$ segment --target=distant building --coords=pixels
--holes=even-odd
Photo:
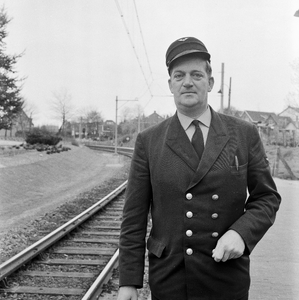
[[[289,106],[278,115],[280,120],[280,125],[283,136],[283,144],[286,145],[297,146],[299,143],[299,108],[297,107],[293,107]]]
[[[155,110],[154,113],[153,113],[147,117],[144,117],[143,120],[144,128],[147,128],[153,125],[157,124],[161,122],[165,119],[158,114],[157,114]]]
[[[76,137],[77,139],[81,134],[81,138],[86,138],[99,139],[104,138],[108,139],[114,137],[115,129],[115,123],[113,120],[99,121],[89,122],[83,119],[82,120],[81,122],[73,122],[71,123],[72,131],[72,136]]]
[[[114,138],[115,134],[115,122],[112,120],[107,120],[103,123],[103,127],[102,136],[105,138],[110,138],[110,139]]]
[[[25,113],[23,109],[22,108],[20,112],[17,116],[13,122],[12,127],[11,129],[7,130],[4,129],[0,130],[0,137],[16,137],[16,136],[20,137],[24,137],[25,132],[27,132],[34,126],[32,120],[32,118],[28,117],[26,113]]]
[[[298,125],[299,113],[299,109],[289,107],[278,115],[272,112],[268,112],[254,111],[245,110],[240,116],[240,118],[256,125],[259,131],[261,137],[264,142],[272,144],[278,144],[286,146],[294,146],[298,145],[299,141],[299,131]]]
[[[136,124],[136,128],[139,128],[139,131],[142,131],[147,128],[161,122],[165,119],[154,111],[151,115],[147,116],[144,115],[140,116],[140,120],[139,118],[136,118],[132,121]]]
[[[284,111],[279,114],[280,117],[290,117],[295,124],[296,124],[296,128],[299,128],[299,108],[295,107],[288,106]]]
[[[240,116],[240,118],[247,121],[252,123],[256,125],[259,124],[264,124],[268,117],[272,115],[275,115],[275,113],[266,112],[256,111],[245,110]]]

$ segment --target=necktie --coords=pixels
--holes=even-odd
[[[204,143],[202,131],[200,127],[199,126],[200,121],[196,120],[193,120],[192,123],[195,127],[195,131],[192,137],[191,142],[198,156],[198,157],[200,161],[204,150]]]

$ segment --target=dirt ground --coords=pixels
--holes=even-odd
[[[85,147],[78,147],[72,146],[70,151],[48,155],[44,152],[30,151],[15,155],[0,155],[0,237],[8,231],[16,227],[21,227],[26,223],[68,201],[72,200],[77,195],[103,183],[104,181],[117,175],[124,166],[128,164],[128,158],[108,153],[93,151]]]
[[[277,173],[276,177],[283,179],[291,179],[291,176],[285,167],[281,160],[280,159],[277,166],[276,162],[277,146],[273,145],[265,145],[265,150],[269,160],[271,169],[273,172],[273,167],[277,167]],[[280,146],[279,148],[282,156],[289,166],[294,175],[296,176],[299,181],[299,147],[294,148],[286,147],[282,147]],[[275,173],[271,174],[274,175]]]

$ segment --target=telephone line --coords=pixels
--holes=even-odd
[[[153,78],[153,76],[149,60],[147,52],[146,47],[144,40],[143,34],[140,22],[138,13],[136,4],[135,0],[133,0],[134,4],[135,10],[136,15],[141,36],[144,49],[147,61],[150,72],[151,77]]]
[[[138,62],[142,73],[145,81],[147,85],[147,87],[150,93],[152,99],[152,93],[150,87],[150,86],[146,77],[142,66],[138,55],[134,44],[132,39],[128,28],[124,19],[124,17],[120,6],[117,0],[115,0],[116,5],[118,9],[120,15],[122,19],[122,21],[128,36],[131,43],[131,45],[133,49]]]

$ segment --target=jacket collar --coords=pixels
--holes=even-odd
[[[221,119],[219,114],[217,113],[210,107],[212,116],[211,126],[210,127],[204,152],[200,163],[198,165],[198,162],[195,151],[192,146],[184,130],[179,121],[177,114],[172,117],[168,131],[166,143],[195,173],[189,187],[190,188],[199,182],[207,173],[215,162],[224,147],[228,141],[229,137],[227,132],[226,125]]]

